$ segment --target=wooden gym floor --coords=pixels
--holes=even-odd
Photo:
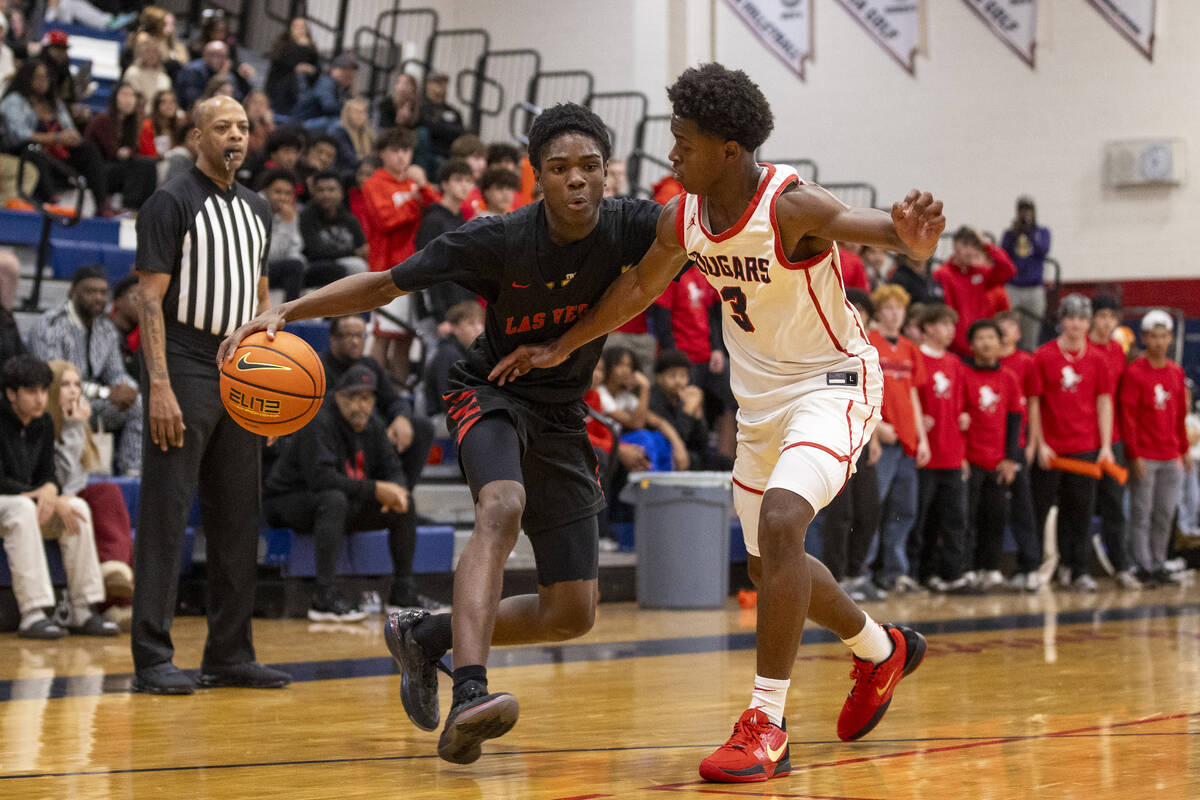
[[[378,616],[359,626],[312,625],[299,621],[256,620],[259,660],[287,667],[297,679],[286,691],[208,690],[187,698],[130,695],[128,638],[40,643],[0,636],[0,798],[447,798],[525,799],[762,797],[897,800],[904,798],[1183,798],[1200,796],[1200,596],[1194,587],[1134,593],[999,595],[982,598],[903,598],[867,607],[877,619],[911,622],[929,637],[929,655],[920,670],[900,685],[887,717],[867,740],[845,745],[833,733],[851,666],[844,647],[817,629],[806,632],[787,705],[793,774],[764,784],[718,785],[698,782],[696,764],[725,739],[747,700],[754,669],[753,611],[646,611],[629,604],[603,604],[594,632],[564,646],[510,648],[494,651],[491,686],[516,693],[522,705],[521,721],[507,737],[487,743],[482,760],[463,768],[436,758],[436,735],[411,726],[399,705],[399,680],[383,645]],[[200,617],[176,622],[179,666],[197,668],[205,627]],[[443,713],[450,689],[443,677]]]

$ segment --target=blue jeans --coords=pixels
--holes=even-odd
[[[918,481],[915,460],[904,452],[903,447],[898,444],[882,445],[882,455],[876,466],[881,510],[881,539],[879,545],[882,564],[876,579],[881,586],[890,587],[899,576],[908,574],[909,564],[906,552],[907,542],[917,517]],[[873,555],[868,557],[868,563],[872,563]]]

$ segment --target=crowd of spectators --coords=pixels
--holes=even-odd
[[[1114,337],[1121,311],[1111,298],[1067,297],[1047,318],[1045,280],[1051,233],[1038,223],[1034,201],[1021,196],[1012,223],[999,240],[965,225],[952,235],[952,253],[940,266],[893,255],[879,248],[839,244],[845,283],[880,355],[886,381],[881,421],[845,491],[818,518],[826,564],[856,597],[875,600],[889,591],[984,592],[999,588],[1034,590],[1042,584],[1042,530],[1051,506],[1058,506],[1058,580],[1091,592],[1092,512],[1101,516],[1098,552],[1123,589],[1174,580],[1167,566],[1165,510],[1181,505],[1180,526],[1195,529],[1200,501],[1183,418],[1190,405],[1181,370],[1168,359],[1173,319],[1156,311],[1141,320],[1143,357]],[[504,214],[537,198],[529,163],[518,147],[473,136],[447,97],[448,75],[400,73],[375,109],[358,92],[358,63],[351,53],[324,59],[304,18],[294,18],[271,48],[265,76],[242,59],[223,13],[206,10],[187,43],[178,41],[175,17],[157,6],[102,11],[81,0],[51,0],[35,42],[23,3],[0,0],[0,113],[8,151],[29,139],[40,144],[35,195],[52,202],[66,187],[54,162],[66,162],[84,175],[98,215],[135,212],[158,185],[192,166],[197,155],[190,112],[199,99],[225,93],[242,103],[250,122],[249,151],[238,177],[266,197],[274,220],[266,268],[277,299],[289,299],[348,274],[385,269],[474,217]],[[317,584],[312,619],[359,620],[363,612],[334,585],[334,568],[344,533],[364,527],[387,527],[396,571],[387,605],[432,605],[417,593],[410,573],[417,515],[411,498],[436,432],[449,370],[483,330],[483,305],[470,291],[446,282],[363,317],[332,319],[325,363],[331,400],[313,425],[267,449],[265,521],[317,536]],[[14,432],[35,429],[60,459],[0,451],[5,532],[36,517],[37,525],[95,525],[99,553],[72,551],[71,607],[60,625],[43,613],[42,567],[6,532],[5,548],[34,577],[18,591],[24,636],[111,632],[91,611],[103,599],[91,561],[98,560],[112,602],[129,582],[128,525],[81,507],[88,470],[135,476],[141,468],[142,422],[136,278],[110,288],[105,270],[88,266],[75,273],[67,303],[46,313],[23,343],[12,315],[17,261],[0,251],[0,355],[6,366],[3,415]],[[590,429],[616,522],[626,513],[615,500],[629,473],[646,470],[728,470],[736,451],[736,427],[718,295],[698,273],[689,270],[645,312],[612,335],[594,376]],[[102,113],[89,113],[68,67],[70,40],[53,22],[130,30],[122,52],[123,73]],[[1129,468],[1129,484],[1062,469],[1059,457]],[[1007,526],[1017,542],[1016,573],[1002,576],[1001,543]],[[611,160],[606,195],[624,192],[624,164]],[[654,188],[662,202],[683,189],[668,176]],[[1199,421],[1190,441],[1198,456]]]

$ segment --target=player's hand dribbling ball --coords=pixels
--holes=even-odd
[[[280,330],[270,341],[265,332],[254,333],[243,340],[231,359],[222,363],[220,378],[221,397],[227,411],[238,424],[250,431],[265,436],[283,436],[299,430],[313,418],[320,409],[326,386],[323,365],[315,351],[300,337]]]

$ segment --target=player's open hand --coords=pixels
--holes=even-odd
[[[255,332],[266,331],[269,340],[273,340],[277,331],[282,330],[286,323],[285,316],[279,307],[269,309],[238,328],[221,343],[217,355],[217,365],[219,370],[227,360],[231,360],[243,339]]]
[[[908,248],[912,256],[919,259],[927,259],[934,254],[940,237],[945,228],[946,220],[942,214],[943,202],[934,200],[930,193],[912,189],[902,201],[893,204],[891,214],[896,233]]]
[[[533,345],[522,345],[499,361],[489,374],[489,380],[495,381],[501,386],[535,369],[543,369],[556,366],[566,360],[568,354],[560,354],[555,347],[556,342]]]

